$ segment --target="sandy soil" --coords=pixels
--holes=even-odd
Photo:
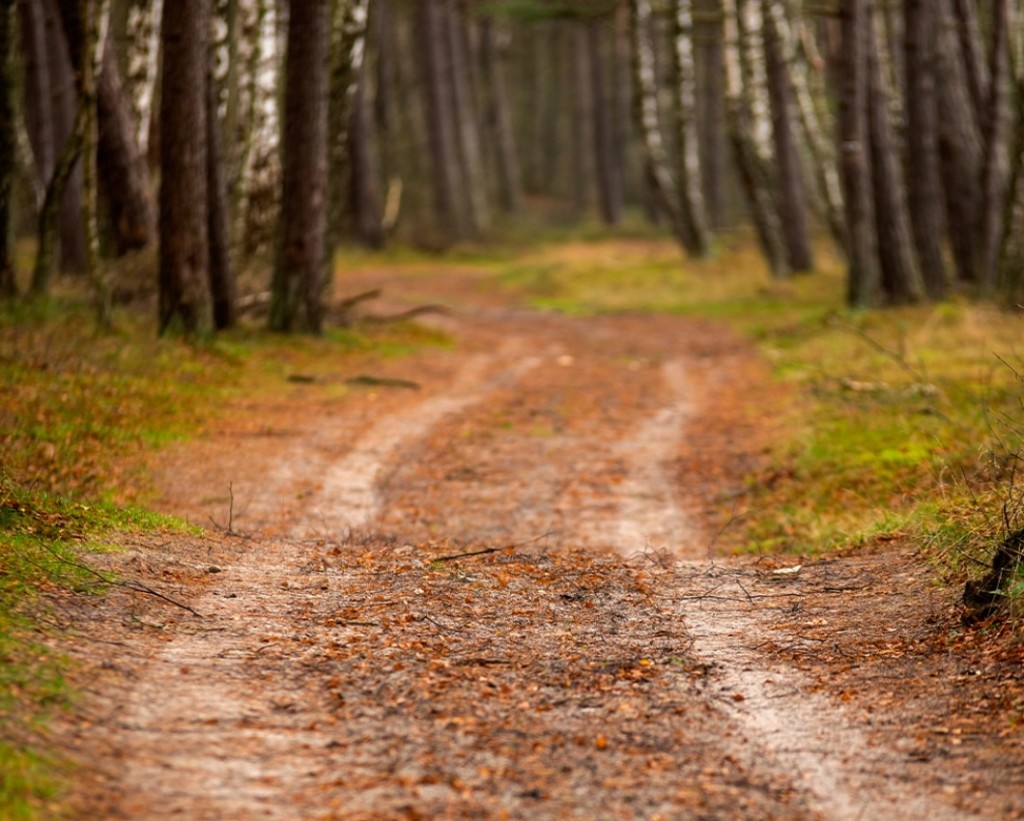
[[[205,539],[151,540],[104,560],[192,609],[124,591],[68,614],[90,638],[72,646],[91,665],[86,708],[67,722],[61,744],[81,762],[75,804],[79,817],[138,818],[965,818],[1024,817],[1021,664],[958,628],[954,593],[934,588],[912,545],[821,561],[717,556],[714,537],[768,436],[771,403],[785,401],[750,348],[719,327],[690,318],[628,316],[571,319],[508,307],[465,274],[406,283],[395,273],[383,284],[398,307],[428,292],[454,306],[452,315],[433,319],[457,338],[456,347],[391,362],[380,376],[416,380],[419,390],[367,386],[340,394],[319,384],[285,384],[275,400],[246,400],[205,438],[161,453],[154,463],[163,508],[214,528]]]

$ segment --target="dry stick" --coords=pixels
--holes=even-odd
[[[111,578],[88,566],[65,558],[48,546],[44,545],[44,549],[51,553],[58,561],[95,576],[105,584],[124,588],[135,592],[148,594],[186,611],[199,618],[203,618],[202,614],[186,604],[134,580],[121,581]]]
[[[444,562],[496,553],[516,548],[535,543],[551,535],[552,531],[549,530],[537,537],[523,542],[508,544],[503,546],[487,548],[484,549],[439,557],[432,559],[435,562]]]

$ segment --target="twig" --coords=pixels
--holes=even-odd
[[[433,558],[431,561],[438,562],[444,562],[453,561],[464,558],[469,558],[487,555],[513,549],[535,543],[551,535],[550,530],[537,537],[523,542],[509,544],[497,547],[493,547]]]
[[[132,580],[119,580],[111,578],[89,566],[66,558],[55,551],[47,545],[42,546],[60,562],[92,575],[106,584],[153,596],[182,609],[199,618],[203,618],[202,614],[188,605],[139,582]]]
[[[927,373],[920,371],[909,363],[903,354],[887,347],[873,338],[861,329],[835,321],[833,326],[846,331],[860,338],[879,352],[891,358],[916,380],[923,384],[928,382]]]

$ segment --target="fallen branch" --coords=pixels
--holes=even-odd
[[[431,561],[436,562],[446,562],[466,558],[472,558],[496,553],[521,547],[535,543],[551,535],[551,530],[535,538],[522,542],[509,544],[497,547],[493,547],[433,558]]]
[[[62,563],[92,575],[105,584],[153,596],[181,609],[185,610],[198,618],[203,618],[202,614],[186,604],[172,597],[155,590],[148,586],[133,580],[120,580],[109,577],[89,566],[66,558],[47,545],[42,546],[56,559]]]

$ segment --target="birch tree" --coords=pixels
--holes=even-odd
[[[692,0],[673,0],[673,60],[676,97],[677,153],[677,177],[682,219],[688,224],[686,230],[691,239],[691,252],[699,256],[707,255],[710,247],[710,237],[706,216],[701,181],[696,95],[696,76],[693,45],[694,30]]]
[[[726,107],[729,136],[733,146],[735,161],[763,252],[775,277],[784,277],[790,274],[777,206],[774,199],[772,174],[764,155],[761,138],[756,131],[755,101],[750,98],[754,84],[744,81],[744,62],[749,65],[750,55],[744,56],[742,52],[745,45],[749,48],[749,41],[741,42],[737,0],[722,0],[726,86]]]

